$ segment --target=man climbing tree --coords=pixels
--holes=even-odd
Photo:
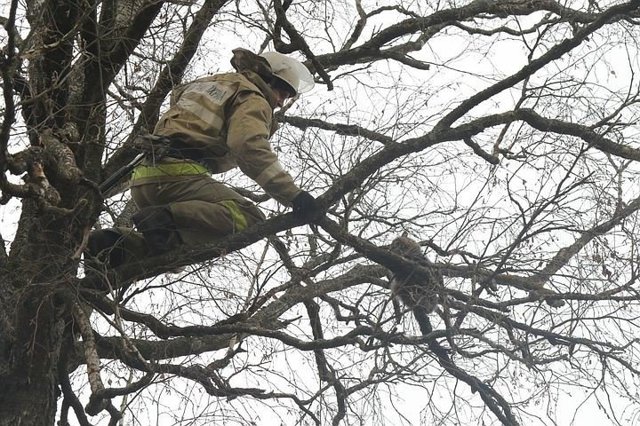
[[[154,133],[164,137],[165,147],[150,147],[147,159],[132,171],[132,197],[141,210],[133,215],[133,220],[143,237],[131,231],[115,228],[96,231],[88,239],[88,255],[110,261],[112,267],[118,267],[128,259],[141,259],[148,253],[156,256],[184,243],[193,246],[210,242],[263,221],[265,217],[252,203],[232,189],[210,178],[210,173],[223,173],[237,166],[279,202],[293,207],[294,215],[309,219],[318,213],[319,206],[308,192],[300,190],[291,177],[282,167],[270,147],[268,139],[275,131],[275,122],[272,115],[274,108],[283,106],[286,100],[310,89],[314,84],[312,76],[303,64],[278,52],[268,52],[258,56],[244,49],[236,49],[231,62],[237,72],[202,78],[176,88],[172,94],[171,107],[159,120]]]

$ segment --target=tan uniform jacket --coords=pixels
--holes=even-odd
[[[154,134],[169,136],[178,136],[192,147],[198,148],[202,155],[202,161],[212,173],[221,173],[236,167],[256,182],[270,195],[281,203],[288,205],[294,197],[301,192],[291,177],[282,167],[271,147],[268,139],[276,129],[273,120],[273,110],[275,106],[275,98],[269,86],[255,73],[249,72],[221,74],[196,80],[178,87],[172,92],[170,109],[161,117],[155,129]],[[136,180],[134,185],[161,179],[148,179]]]

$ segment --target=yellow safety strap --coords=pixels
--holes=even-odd
[[[132,175],[132,180],[147,178],[153,178],[163,176],[184,176],[204,174],[209,174],[208,170],[203,166],[199,164],[191,162],[180,162],[176,163],[158,164],[154,166],[140,165],[135,168]]]
[[[245,216],[241,210],[236,202],[232,200],[224,200],[219,203],[226,207],[230,214],[233,222],[235,231],[240,232],[248,227],[247,220]]]

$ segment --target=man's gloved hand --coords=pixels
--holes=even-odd
[[[314,219],[322,214],[319,204],[315,198],[309,193],[305,191],[301,191],[292,201],[292,205],[293,211],[294,216],[308,220]]]

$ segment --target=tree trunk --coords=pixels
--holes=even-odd
[[[35,297],[35,292],[31,291],[30,299],[18,308],[18,328],[14,334],[14,339],[8,336],[7,330],[0,330],[3,348],[0,363],[0,426],[53,425],[55,420],[57,397],[57,366],[62,339],[62,322],[55,319],[53,305],[42,297]]]
[[[64,277],[75,276],[76,267],[70,260],[69,238],[62,235],[68,227],[54,221],[27,216],[33,212],[28,207],[23,210],[22,223],[30,223],[27,229],[19,230],[17,236],[23,244],[14,250],[21,253],[19,262],[9,263],[1,272],[0,285],[4,290],[0,302],[0,426],[54,425],[55,421],[58,394],[58,367],[60,360],[61,348],[71,332],[68,310],[60,294],[69,289],[69,280]]]
[[[36,377],[28,377],[25,371],[16,369],[7,375],[3,374],[0,378],[2,385],[0,389],[0,426],[50,426],[55,423],[56,405],[57,400],[55,375],[52,370],[44,376]]]

